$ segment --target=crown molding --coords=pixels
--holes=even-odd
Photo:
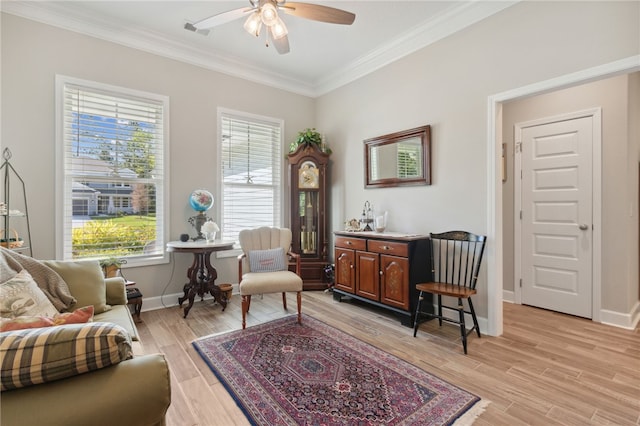
[[[239,58],[215,50],[198,48],[166,37],[156,32],[115,24],[104,19],[69,8],[66,3],[38,1],[0,1],[0,10],[3,12],[147,52],[272,87],[311,97],[318,97],[364,76],[380,68],[511,6],[521,0],[507,1],[475,1],[461,5],[437,16],[423,24],[410,30],[380,47],[373,52],[357,59],[319,81],[304,81],[279,73],[272,72],[248,63]]]
[[[3,12],[104,40],[215,71],[232,76],[303,95],[313,97],[315,93],[312,84],[261,68],[245,62],[240,58],[210,49],[206,50],[173,40],[153,31],[137,29],[122,25],[116,25],[93,15],[79,12],[57,2],[33,1],[0,1],[0,10]]]
[[[468,3],[464,3],[455,8],[447,10],[424,23],[402,34],[370,53],[348,64],[344,68],[326,76],[322,80],[315,83],[315,95],[319,96],[358,79],[431,44],[499,12],[521,1],[522,0],[510,0],[508,1],[475,1]]]

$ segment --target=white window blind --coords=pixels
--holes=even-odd
[[[370,160],[369,159],[370,164],[376,165],[380,164],[380,160],[378,157],[378,153],[381,149],[377,147],[368,147],[369,152]],[[379,179],[380,167],[369,167],[369,174],[370,172],[369,180],[375,181]]]
[[[406,143],[399,143],[398,146],[397,162],[398,178],[416,178],[422,175],[422,163],[420,160],[419,155],[421,150],[421,146],[415,143],[410,142]]]
[[[57,242],[59,258],[68,259],[117,257],[128,259],[127,264],[164,256],[166,211],[165,178],[168,98],[66,77],[57,76],[58,134],[58,183],[62,194],[56,197],[61,203],[58,209],[59,231]]]
[[[239,113],[221,112],[219,116],[220,125],[222,188],[222,224],[221,229],[223,239],[237,241],[239,230],[261,226],[282,226],[281,213],[282,194],[281,173],[283,157],[281,153],[282,139],[282,122],[261,117],[257,118]]]

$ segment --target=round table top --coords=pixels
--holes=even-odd
[[[231,241],[216,240],[212,242],[208,242],[205,240],[198,240],[196,241],[188,241],[184,242],[180,241],[171,241],[166,244],[167,251],[172,252],[208,252],[229,250],[233,249],[235,242]]]

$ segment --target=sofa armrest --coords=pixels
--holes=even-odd
[[[106,303],[109,305],[126,305],[127,303],[126,291],[124,278],[120,277],[114,277],[105,279],[106,287]]]
[[[105,426],[116,425],[122,426],[133,425],[164,425],[166,412],[171,402],[171,389],[168,365],[163,355],[157,354],[143,356],[124,361],[116,365],[65,379],[15,390],[2,392],[2,409],[0,413],[0,423],[4,426],[23,426],[53,424],[70,426],[79,425]]]

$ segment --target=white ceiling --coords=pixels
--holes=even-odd
[[[317,96],[356,79],[376,69],[510,6],[518,1],[428,1],[332,1],[312,0],[304,1],[346,10],[356,14],[355,22],[350,26],[323,23],[281,14],[289,31],[290,53],[280,56],[273,47],[265,47],[265,39],[252,37],[242,29],[243,18],[214,28],[207,36],[185,30],[183,24],[195,22],[216,14],[251,5],[248,0],[218,1],[30,1],[1,0],[2,11],[97,37],[240,77],[310,96]]]

